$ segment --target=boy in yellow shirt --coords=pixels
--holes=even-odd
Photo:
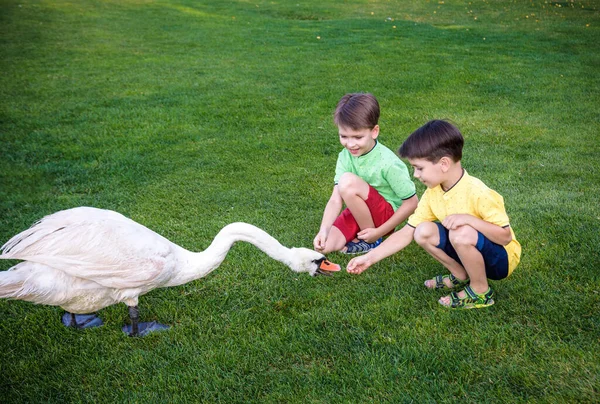
[[[459,130],[449,122],[434,119],[418,129],[409,136],[399,149],[400,156],[408,159],[414,170],[414,176],[428,187],[419,202],[416,211],[410,216],[406,225],[366,255],[352,259],[347,266],[348,273],[359,274],[375,263],[405,248],[413,239],[431,255],[450,271],[450,275],[439,275],[425,282],[426,287],[432,289],[461,289],[439,299],[439,303],[449,308],[481,308],[494,304],[494,293],[488,284],[488,279],[499,280],[508,277],[520,261],[521,247],[516,239],[504,207],[503,198],[477,178],[469,176],[461,166],[462,150],[465,141]]]

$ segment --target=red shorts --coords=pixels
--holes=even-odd
[[[393,208],[390,203],[385,200],[373,187],[369,186],[369,193],[366,202],[376,228],[385,223],[394,213]],[[356,238],[357,234],[360,230],[359,226],[349,209],[345,208],[342,212],[336,219],[332,225],[336,227],[342,232],[348,242]]]

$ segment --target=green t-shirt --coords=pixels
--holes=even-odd
[[[382,144],[377,142],[374,148],[366,154],[358,157],[352,156],[348,150],[344,149],[339,153],[337,162],[334,182],[337,184],[342,174],[350,172],[360,177],[379,192],[382,197],[391,204],[395,212],[402,203],[402,201],[410,198],[417,193],[414,183],[411,181],[408,169],[402,160],[393,152]]]

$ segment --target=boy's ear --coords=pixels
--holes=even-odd
[[[452,159],[446,156],[445,156],[441,158],[438,163],[439,163],[441,167],[443,172],[447,172],[451,166],[452,160]]]
[[[371,135],[372,139],[376,139],[378,137],[379,133],[379,125],[375,125],[371,131]]]

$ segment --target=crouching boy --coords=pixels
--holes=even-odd
[[[463,136],[455,126],[443,120],[435,120],[427,123],[409,136],[399,149],[400,156],[408,159],[414,170],[414,176],[427,186],[415,212],[410,216],[406,225],[366,255],[352,259],[347,266],[348,272],[358,274],[377,262],[405,248],[413,239],[448,270],[451,274],[439,275],[426,281],[425,286],[431,289],[454,289],[450,294],[439,299],[439,303],[450,308],[481,308],[494,304],[494,291],[488,286],[488,279],[499,280],[508,277],[519,263],[521,248],[509,223],[502,196],[485,185],[482,181],[469,175],[461,166],[462,150],[464,142]]]

